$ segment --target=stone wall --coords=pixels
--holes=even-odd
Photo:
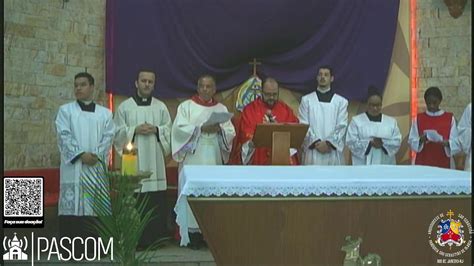
[[[441,108],[454,113],[458,121],[465,107],[471,100],[472,87],[471,74],[471,9],[472,1],[468,0],[461,17],[453,18],[449,13],[448,6],[441,0],[417,0],[417,33],[419,60],[419,85],[418,102],[420,111],[425,110],[425,105],[423,97],[424,91],[431,86],[438,86],[443,94],[443,100],[441,104]]]
[[[86,70],[95,77],[98,96],[103,97],[105,72],[104,49],[105,14],[105,0],[76,0],[72,1],[54,0],[4,0],[4,169],[40,168],[59,167],[59,153],[57,147],[53,121],[59,106],[73,99],[73,78],[76,73]]]

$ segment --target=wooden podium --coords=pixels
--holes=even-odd
[[[253,139],[256,148],[272,148],[271,161],[271,165],[290,165],[290,157],[289,148],[300,148],[309,127],[309,125],[292,123],[271,123],[267,124],[258,124]]]

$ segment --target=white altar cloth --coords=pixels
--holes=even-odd
[[[227,165],[221,166],[185,165],[179,175],[178,199],[175,207],[176,221],[180,228],[181,246],[189,244],[187,217],[188,196],[206,197],[233,196],[265,196],[270,197],[301,196],[385,196],[408,195],[435,195],[446,194],[450,195],[471,194],[472,192],[470,172],[425,166],[409,165],[398,166],[394,165],[328,166],[231,166]]]

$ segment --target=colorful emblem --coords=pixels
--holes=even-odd
[[[464,235],[463,226],[460,220],[456,220],[451,218],[455,214],[451,210],[447,212],[448,219],[445,220],[441,219],[438,225],[437,237],[436,242],[441,246],[445,246],[447,245],[451,247],[454,243],[455,246],[461,246],[464,242]]]
[[[236,109],[240,112],[242,111],[245,106],[257,98],[261,96],[262,80],[256,76],[252,76],[242,84],[239,88],[238,94],[236,102]]]

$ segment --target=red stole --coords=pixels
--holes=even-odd
[[[277,101],[273,107],[269,107],[262,99],[258,98],[245,107],[242,113],[240,121],[239,147],[248,140],[252,139],[257,125],[263,123],[267,110],[271,110],[272,114],[275,118],[276,122],[281,123],[298,123],[299,121],[297,117],[293,114],[293,110],[287,105],[281,101]],[[269,165],[271,158],[271,148],[256,148],[253,157],[249,163],[255,165]],[[296,155],[290,158],[291,165],[295,165],[299,164]]]
[[[191,98],[191,100],[200,105],[209,107],[217,105],[218,102],[213,98],[208,102],[206,102],[197,95],[193,95]]]
[[[445,168],[450,168],[450,157],[446,156],[443,145],[440,143],[434,143],[428,141],[428,143],[425,143],[423,149],[416,155],[415,164],[420,165],[424,165],[435,166]],[[451,125],[453,114],[448,112],[446,112],[439,116],[430,116],[425,113],[418,114],[417,119],[417,123],[419,135],[423,134],[424,130],[430,129],[437,130],[438,133],[443,136],[443,140],[449,140],[450,135]]]

